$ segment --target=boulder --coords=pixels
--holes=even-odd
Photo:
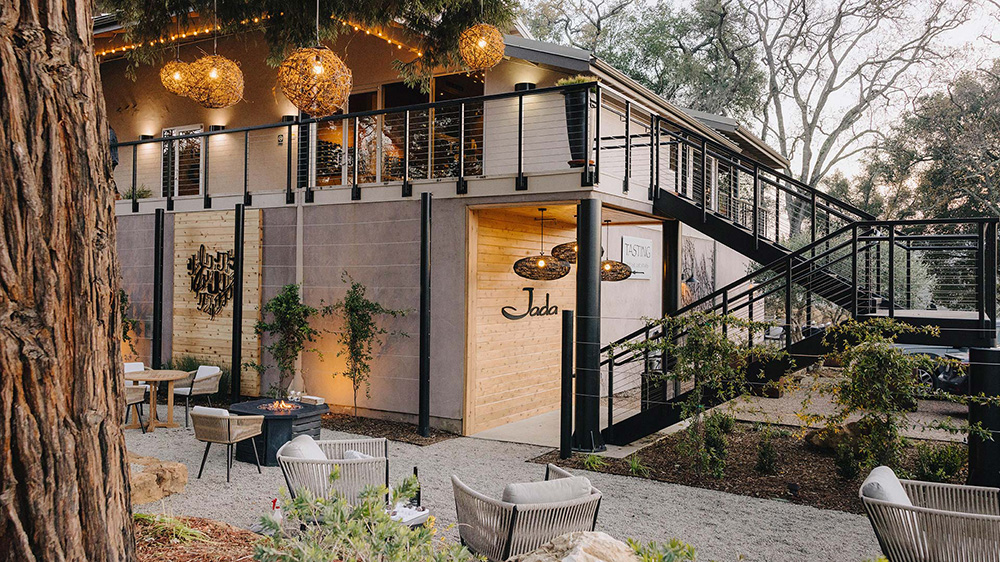
[[[631,547],[602,532],[573,532],[556,538],[533,552],[522,555],[514,560],[517,562],[636,562],[640,560]]]
[[[843,426],[831,427],[810,430],[806,433],[804,438],[809,444],[821,450],[830,451],[835,451],[841,444],[852,440],[860,434],[859,423],[855,422],[850,422]]]
[[[131,498],[133,505],[143,504],[153,502],[173,494],[183,492],[188,480],[188,473],[186,465],[176,462],[162,461],[153,457],[142,457],[128,452],[128,461],[130,465]]]

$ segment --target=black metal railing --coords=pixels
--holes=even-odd
[[[849,318],[889,317],[916,324],[939,326],[941,341],[965,345],[988,345],[997,338],[997,227],[999,218],[888,221],[860,221],[847,225],[705,296],[684,304],[675,316],[699,311],[770,323],[773,327],[755,333],[732,331],[727,335],[750,343],[773,345],[792,352],[801,367],[818,358],[813,344],[828,327]],[[606,378],[608,427],[683,396],[688,387],[683,381],[662,384],[670,365],[667,357],[649,358],[649,351],[629,351],[628,343],[663,338],[661,327],[647,325],[602,348],[602,375]]]

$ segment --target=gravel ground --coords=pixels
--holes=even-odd
[[[642,541],[662,541],[676,537],[697,547],[700,560],[733,561],[741,554],[749,561],[788,561],[811,560],[858,562],[879,555],[878,545],[868,522],[863,516],[623,476],[583,472],[604,495],[597,528],[618,538],[632,537]],[[212,447],[202,480],[195,478],[205,445],[195,440],[193,430],[160,428],[143,436],[138,430],[126,430],[127,448],[136,454],[181,462],[189,467],[189,482],[186,491],[158,502],[137,507],[138,511],[205,517],[248,528],[270,507],[271,500],[284,484],[280,469],[264,467],[260,476],[253,465],[235,462],[231,484],[225,481],[225,447]],[[544,474],[544,467],[527,461],[549,450],[541,447],[469,438],[458,438],[423,447],[396,442],[390,442],[391,481],[398,482],[418,466],[423,486],[423,502],[437,517],[441,528],[456,522],[450,476],[455,473],[473,488],[498,497],[505,482],[540,480]],[[349,438],[348,434],[323,430],[323,439]],[[445,533],[454,538],[458,537],[454,527]],[[183,424],[183,407],[176,418]]]

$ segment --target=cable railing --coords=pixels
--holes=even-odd
[[[964,345],[986,345],[997,338],[997,218],[891,221],[861,221],[845,226],[706,295],[686,304],[671,316],[681,316],[696,312],[724,315],[752,322],[762,322],[770,327],[754,330],[722,327],[727,336],[748,345],[770,345],[790,352],[801,368],[820,357],[819,342],[828,327],[849,319],[884,317],[924,326],[938,326],[941,331],[940,341]],[[632,347],[636,343],[663,338],[662,326],[650,323],[601,349],[602,378],[606,381],[608,428],[659,406],[673,404],[691,388],[692,381],[668,380],[672,362],[665,354],[655,356],[644,346]],[[686,335],[682,332],[672,336],[678,344]]]

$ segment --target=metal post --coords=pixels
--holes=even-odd
[[[895,226],[890,224],[889,228],[888,243],[888,297],[889,303],[888,316],[894,318],[895,300],[894,288],[895,270],[894,264],[895,242]]]
[[[625,138],[624,153],[624,172],[623,185],[622,189],[623,193],[628,193],[631,174],[631,136],[630,132],[631,112],[631,101],[625,100],[625,115],[624,134]]]
[[[358,179],[358,169],[360,164],[359,159],[359,121],[358,117],[354,117],[353,130],[352,163],[352,181],[351,200],[361,200],[361,194]]]
[[[907,240],[905,246],[906,255],[905,268],[905,282],[906,286],[905,295],[905,305],[908,310],[912,308],[912,290],[911,286],[912,280],[912,252],[910,240]]]
[[[591,156],[592,144],[590,137],[590,88],[581,92],[584,99],[583,132],[581,141],[584,145],[584,157],[583,170],[581,174],[581,187],[590,187],[594,185],[594,181]]]
[[[593,181],[592,184],[601,182],[600,181],[601,137],[602,105],[602,88],[599,82],[596,87],[595,99],[596,107],[595,134],[595,145]]]
[[[132,145],[132,191],[131,195],[132,207],[132,212],[137,213],[139,209],[136,185],[137,179],[137,145]]]
[[[785,313],[785,335],[786,349],[791,348],[792,338],[792,270],[793,266],[791,256],[786,260]]]
[[[233,402],[239,401],[241,392],[242,352],[243,291],[244,263],[244,230],[245,208],[243,204],[235,204],[234,258],[234,273],[232,301],[233,307],[231,377],[231,398]]]
[[[856,224],[852,227],[851,256],[851,271],[852,291],[851,295],[852,301],[852,318],[856,319],[858,315],[858,302],[860,297],[859,293],[858,278],[858,228]]]
[[[650,121],[649,143],[650,145],[650,166],[648,198],[651,202],[654,198],[656,179],[656,151],[658,146],[656,140],[656,136],[655,132],[656,128],[656,116],[651,114]]]
[[[600,364],[601,328],[600,283],[601,240],[600,236],[602,203],[597,199],[585,199],[577,206],[577,226],[578,256],[576,291],[577,331],[576,343],[577,349],[576,418],[575,422],[574,449],[591,452],[605,449],[600,430]]]
[[[607,413],[607,423],[606,436],[608,440],[613,441],[613,431],[614,418],[613,411],[614,405],[613,401],[614,389],[614,350],[612,347],[608,352],[608,390]]]
[[[430,436],[430,353],[431,309],[431,251],[432,197],[430,192],[422,192],[421,197],[421,219],[420,280],[419,361],[419,418],[418,422],[420,435],[426,437]]]
[[[989,317],[989,332],[987,338],[991,345],[995,346],[997,342],[997,251],[998,240],[997,222],[993,221],[987,224],[985,248],[986,254],[986,280],[984,285],[986,292],[986,313]]]
[[[209,166],[210,160],[209,155],[210,153],[209,148],[211,143],[212,135],[203,137],[203,145],[204,153],[203,157],[204,163],[203,194],[203,205],[205,209],[210,209],[212,205],[209,193]]]
[[[464,102],[459,105],[460,114],[459,125],[459,165],[456,194],[463,195],[468,193],[468,183],[464,176],[465,166],[465,111],[466,111]]]
[[[760,227],[759,215],[760,211],[760,191],[759,170],[758,166],[754,163],[753,172],[753,205],[752,216],[753,224],[752,229],[754,240],[754,248],[755,250],[759,249]]]
[[[173,194],[175,182],[179,182],[179,178],[176,177],[175,168],[176,160],[174,145],[174,139],[167,140],[169,144],[168,157],[168,174],[169,184],[166,190],[167,195],[166,204],[166,209],[170,211],[174,210]]]
[[[249,153],[249,130],[244,132],[244,145],[245,143],[244,158],[243,182],[244,192],[244,205],[248,206],[252,205],[252,196],[249,191],[249,177],[248,173]]]
[[[518,118],[517,123],[518,127],[517,144],[517,176],[515,179],[515,191],[527,190],[527,179],[524,175],[523,170],[523,148],[524,126],[524,94],[518,95]]]
[[[708,167],[707,142],[703,137],[701,144],[702,188],[703,192],[702,197],[702,208],[703,222],[707,222],[707,217],[709,202],[709,178]]]
[[[984,440],[974,432],[968,435],[969,463],[968,484],[977,486],[1000,487],[1000,406],[979,405],[972,401],[969,405],[968,422],[972,425],[979,424],[992,435],[992,440]],[[972,396],[982,395],[987,398],[1000,398],[1000,348],[969,348],[969,391]]]
[[[401,193],[402,197],[412,197],[412,185],[409,180],[410,154],[409,146],[410,144],[410,110],[404,111],[404,136],[403,159],[403,180]]]
[[[163,285],[165,210],[156,208],[154,218],[154,252],[152,330],[151,355],[151,364],[153,369],[159,369],[162,365],[163,308]]]
[[[573,365],[574,361],[573,354],[573,322],[574,312],[570,310],[563,310],[562,319],[561,405],[560,410],[560,458],[566,459],[571,456],[573,397]]]
[[[662,291],[661,316],[665,317],[674,314],[681,306],[681,232],[680,221],[668,220],[663,222]]]
[[[293,125],[290,121],[288,125],[287,140],[286,176],[286,204],[294,204],[294,196],[292,184],[293,172],[292,137],[293,139]]]
[[[985,289],[984,285],[985,277],[985,223],[978,223],[977,228],[976,269],[976,289],[977,307],[980,333],[984,335],[986,330],[985,313]]]

